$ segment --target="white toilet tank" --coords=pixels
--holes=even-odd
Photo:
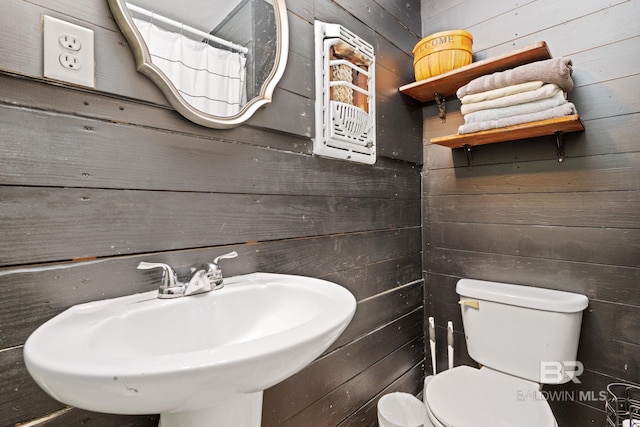
[[[508,374],[540,383],[553,384],[565,383],[581,373],[581,366],[576,360],[583,310],[588,306],[588,299],[584,295],[560,291],[517,285],[469,279],[460,279],[457,284],[456,290],[460,297],[462,316],[468,352],[473,359],[482,365]]]

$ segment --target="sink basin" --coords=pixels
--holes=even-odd
[[[349,291],[334,283],[309,277],[267,273],[252,273],[226,278],[224,289],[197,295],[174,299],[158,299],[156,291],[76,305],[43,324],[28,339],[24,347],[24,358],[29,373],[48,394],[65,404],[93,411],[122,414],[161,414],[161,426],[217,426],[260,427],[263,391],[299,371],[326,350],[344,330],[355,313],[356,301]]]

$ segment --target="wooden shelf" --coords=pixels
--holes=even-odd
[[[440,107],[440,116],[444,118],[443,97],[454,95],[458,89],[478,77],[513,68],[529,63],[552,58],[546,43],[542,41],[535,44],[497,57],[476,62],[437,76],[402,86],[399,90],[403,93],[421,102],[427,102],[435,99]],[[574,115],[527,123],[466,134],[457,134],[432,138],[431,143],[453,148],[465,148],[468,167],[472,167],[471,148],[475,146],[529,138],[552,135],[556,137],[558,161],[564,161],[564,134],[585,130],[578,114]]]
[[[542,41],[535,44],[494,58],[482,60],[437,76],[402,86],[399,90],[403,93],[419,101],[424,102],[434,100],[436,93],[446,97],[455,94],[457,90],[475,78],[488,74],[513,68],[528,63],[552,58],[545,41]]]
[[[580,131],[585,130],[579,115],[567,116],[540,121],[525,123],[517,125],[478,132],[466,134],[457,134],[434,138],[430,139],[431,143],[445,146],[451,148],[459,148],[467,146],[474,146],[528,138]]]

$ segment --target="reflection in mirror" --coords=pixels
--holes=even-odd
[[[210,127],[227,128],[239,125],[246,120],[260,107],[270,101],[276,85],[283,74],[288,52],[288,25],[284,0],[181,0],[178,5],[174,0],[108,0],[115,19],[132,48],[139,70],[154,81],[177,110],[191,121]]]

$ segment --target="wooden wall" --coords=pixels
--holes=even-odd
[[[159,277],[135,269],[140,260],[172,263],[184,275],[191,264],[204,262],[233,249],[241,256],[224,264],[226,276],[261,271],[307,275],[332,280],[350,289],[359,300],[355,319],[331,349],[301,373],[265,392],[263,426],[375,426],[377,399],[386,392],[397,390],[419,393],[423,376],[423,285],[421,269],[421,148],[422,106],[398,94],[397,87],[412,79],[411,49],[420,36],[419,1],[411,0],[400,6],[392,1],[297,0],[288,2],[291,43],[287,70],[271,105],[259,111],[247,124],[225,132],[197,126],[177,115],[147,78],[135,71],[132,54],[112,18],[105,0],[76,1],[4,0],[0,22],[0,242],[0,424],[40,426],[154,426],[158,416],[123,416],[99,414],[64,406],[43,393],[30,378],[22,361],[22,345],[37,326],[74,304],[154,289]],[[373,167],[311,156],[314,111],[313,22],[315,18],[344,25],[373,44],[377,51],[379,160]],[[42,79],[42,17],[45,13],[95,30],[97,89],[88,90]]]
[[[463,152],[425,143],[423,179],[424,197],[424,267],[426,310],[437,318],[439,338],[443,340],[446,321],[452,319],[457,329],[458,364],[474,364],[465,353],[455,282],[462,277],[508,282],[587,294],[591,302],[584,314],[578,358],[586,367],[579,387],[546,387],[550,391],[574,392],[575,400],[557,399],[551,403],[560,427],[604,425],[604,404],[599,395],[613,381],[640,382],[640,146],[638,136],[640,132],[640,24],[640,0],[602,2],[595,0],[564,2],[545,0],[518,2],[422,0],[423,35],[450,29],[466,29],[474,35],[474,59],[484,59],[545,40],[554,57],[565,56],[573,60],[575,89],[568,95],[583,119],[586,131],[566,136],[566,161],[557,163],[554,138],[538,138],[484,146],[474,149],[474,168],[468,171]],[[448,99],[446,124],[440,123],[434,103],[425,105],[424,139],[454,133],[462,120],[457,99]],[[579,391],[595,393],[595,399],[580,398]],[[444,369],[446,355],[439,353],[439,368]]]

